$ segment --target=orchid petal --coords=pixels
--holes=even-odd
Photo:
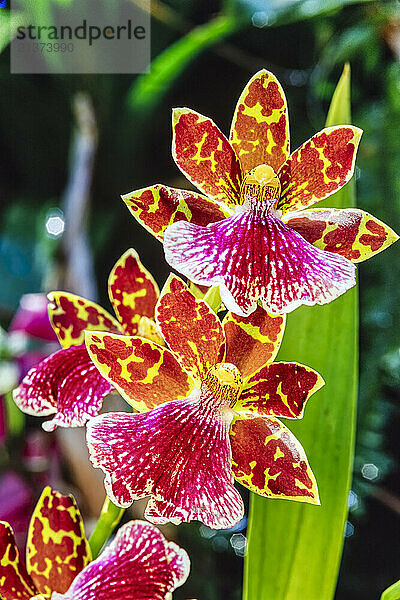
[[[145,515],[150,520],[160,524],[170,521],[176,524],[197,519],[213,528],[231,527],[243,517],[243,502],[232,484],[231,461],[231,452],[228,435],[230,419],[217,407],[212,398],[206,403],[198,390],[187,399],[166,403],[147,413],[138,414],[108,413],[90,421],[87,428],[87,442],[92,463],[106,472],[105,485],[107,493],[114,503],[122,507],[127,507],[136,499],[151,496]]]
[[[224,333],[218,317],[204,301],[196,298],[189,290],[188,286],[179,278],[171,274],[162,291],[156,310],[156,316],[159,327],[166,341],[177,357],[181,365],[193,378],[200,385],[209,368],[217,362],[220,355],[221,348],[224,344]]]
[[[324,385],[324,381],[318,373],[309,367],[297,363],[275,362],[263,367],[255,373],[246,382],[240,398],[233,408],[234,411],[244,414],[252,414],[258,416],[271,416],[298,419],[303,417],[305,405],[310,396]]]
[[[278,209],[285,211],[302,209],[326,198],[344,186],[352,177],[354,170],[357,149],[363,131],[353,125],[327,127],[316,134],[291,154],[278,173],[281,184],[281,197],[278,203]]]
[[[139,411],[147,411],[165,402],[186,397],[194,386],[191,379],[182,369],[172,352],[148,340],[137,337],[121,336],[98,332],[86,332],[86,344],[90,356],[99,371],[120,393],[131,406]]]
[[[178,167],[185,175],[199,190],[212,198],[223,202],[230,206],[234,206],[239,203],[242,176],[240,163],[230,143],[211,119],[187,108],[178,108],[173,110],[173,133],[172,152],[174,160]]]
[[[27,568],[40,593],[47,594],[54,592],[64,593],[68,589],[75,578],[89,562],[91,558],[90,548],[85,536],[83,522],[80,512],[72,496],[64,496],[49,487],[45,487],[32,515],[28,532],[27,549]]]
[[[315,478],[310,468],[303,448],[295,437],[277,418],[262,418],[248,419],[242,416],[236,416],[233,421],[231,427],[231,441],[233,460],[233,472],[236,479],[243,485],[258,494],[266,497],[287,499],[314,504],[320,504]]]
[[[54,331],[51,326],[48,313],[48,301],[45,294],[39,293],[29,293],[23,295],[20,299],[19,305],[8,329],[8,333],[16,331],[20,331],[29,336],[45,341],[56,342],[57,338]]]
[[[252,77],[243,91],[238,101],[231,126],[230,141],[241,163],[243,171],[247,172],[261,164],[269,164],[276,173],[289,155],[289,128],[286,99],[283,89],[274,75],[263,68]]]
[[[55,413],[53,419],[44,423],[43,428],[48,431],[53,431],[57,426],[66,427],[74,427],[83,426],[89,417],[96,416],[101,408],[104,397],[112,391],[112,386],[101,376],[89,356],[84,345],[60,350],[48,357],[30,370],[21,383],[14,391],[14,399],[17,405],[23,412],[36,416],[47,416]]]
[[[242,317],[233,313],[228,312],[223,321],[223,326],[226,339],[226,351],[225,362],[236,364],[244,378],[248,377],[268,362],[273,361],[279,349],[285,328],[286,315],[271,315],[262,308],[258,306],[255,311],[247,317]]]
[[[139,322],[142,317],[154,318],[154,312],[156,303],[159,296],[159,289],[157,284],[151,275],[142,264],[137,253],[134,249],[128,249],[117,262],[111,271],[108,282],[108,290],[111,303],[124,331],[128,335],[137,335]]]
[[[167,542],[161,532],[152,525],[142,521],[131,521],[120,528],[115,538],[105,549],[100,556],[82,571],[75,580],[67,593],[62,595],[54,594],[51,600],[121,600],[165,600],[167,593],[171,592],[184,583],[189,573],[190,563],[187,553],[181,548],[172,542]]]
[[[287,213],[284,218],[287,225],[292,228],[313,245],[323,250],[338,254],[355,263],[363,261],[380,252],[395,242],[398,238],[397,234],[387,225],[365,211],[353,208],[345,209],[324,208],[320,209],[306,210],[299,212]]]
[[[136,190],[121,197],[134,217],[142,226],[158,239],[162,241],[165,229],[174,222],[183,220],[202,225],[221,220],[231,214],[227,206],[194,192],[169,187],[160,184]]]
[[[74,294],[63,292],[52,292],[48,295],[49,303],[49,317],[54,330],[61,344],[64,348],[68,348],[73,345],[79,345],[84,343],[84,333],[85,329],[100,331],[124,332],[122,328],[116,319],[110,315],[107,311],[95,303]]]
[[[209,285],[220,285],[221,297],[226,307],[233,312],[246,317],[256,309],[258,299],[266,310],[274,314],[289,312],[301,305],[325,304],[335,299],[356,283],[354,265],[344,257],[319,250],[304,240],[299,234],[275,217],[266,218],[248,211],[240,211],[235,216],[204,228],[188,223],[175,223],[166,231],[164,243],[165,255],[168,263],[196,284]]]
[[[4,521],[0,521],[0,597],[5,600],[30,600],[37,592],[36,588],[21,559],[11,526]]]

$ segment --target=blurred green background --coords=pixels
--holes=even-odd
[[[6,329],[22,294],[63,287],[93,298],[107,308],[106,281],[111,266],[128,247],[133,246],[161,286],[169,272],[159,244],[132,219],[118,195],[159,181],[175,187],[189,187],[171,158],[171,107],[186,105],[212,118],[228,134],[230,121],[238,96],[251,75],[263,66],[275,72],[288,96],[293,149],[323,127],[329,102],[345,61],[352,63],[353,123],[364,129],[356,167],[358,205],[400,231],[400,5],[398,1],[280,0],[228,0],[224,2],[185,0],[152,0],[152,72],[144,75],[9,75],[9,41],[14,27],[7,10],[0,11],[0,153],[0,324]],[[361,313],[359,414],[356,456],[344,555],[337,591],[337,600],[373,600],[400,575],[400,481],[398,475],[400,444],[400,318],[400,244],[359,267]],[[215,533],[198,524],[181,526],[176,536],[192,557],[192,574],[187,584],[176,592],[176,599],[193,598],[208,600],[240,598],[245,526],[243,522],[237,531]],[[37,6],[47,10],[62,0],[38,0]],[[79,159],[88,159],[80,173]],[[57,229],[65,221],[64,233]]]

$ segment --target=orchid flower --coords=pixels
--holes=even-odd
[[[14,400],[23,412],[37,416],[55,415],[52,420],[43,423],[43,428],[47,431],[53,431],[57,426],[68,427],[75,427],[84,425],[88,418],[97,415],[101,408],[104,397],[112,391],[112,387],[99,373],[91,361],[84,344],[84,331],[93,329],[115,332],[130,335],[140,335],[163,344],[154,322],[154,311],[159,293],[158,285],[141,263],[135,250],[129,249],[115,264],[110,274],[108,284],[109,297],[116,313],[117,319],[97,304],[76,295],[64,292],[54,292],[50,294],[49,314],[51,323],[63,348],[46,359],[30,370],[14,393]]]
[[[43,492],[32,515],[28,533],[26,565],[22,562],[10,524],[0,520],[0,595],[5,600],[116,600],[122,598],[129,600],[164,600],[169,593],[184,583],[189,573],[190,563],[186,552],[173,542],[167,542],[161,532],[152,525],[141,521],[132,521],[121,527],[116,536],[97,559],[91,562],[91,551],[86,539],[81,515],[72,496],[64,496],[48,487]]]
[[[156,320],[169,349],[138,337],[126,337],[104,332],[86,332],[86,342],[89,353],[100,372],[139,414],[108,413],[89,420],[87,427],[87,441],[92,464],[106,472],[105,485],[108,496],[118,506],[127,508],[135,499],[150,496],[144,516],[158,525],[170,521],[176,524],[196,519],[213,528],[230,528],[243,517],[243,502],[233,483],[233,477],[254,492],[266,497],[283,498],[319,504],[317,486],[303,449],[295,437],[278,418],[298,419],[302,417],[306,401],[324,382],[313,369],[296,363],[274,362],[284,331],[285,317],[270,315],[260,308],[247,319],[228,312],[222,324],[216,315],[204,301],[196,298],[180,278],[171,275],[164,287],[156,307]]]
[[[167,187],[159,184],[122,196],[134,217],[155,236],[164,241],[166,261],[197,285],[219,286],[222,300],[227,308],[243,316],[253,313],[259,301],[265,309],[274,314],[290,312],[300,305],[327,304],[356,284],[354,263],[365,260],[393,243],[398,237],[389,227],[366,212],[356,209],[308,208],[342,188],[353,175],[356,152],[362,132],[358,127],[346,125],[325,128],[289,154],[289,130],[286,99],[280,84],[272,73],[262,69],[253,76],[239,98],[233,118],[229,141],[211,119],[187,108],[176,108],[173,113],[173,157],[178,167],[204,195]]]

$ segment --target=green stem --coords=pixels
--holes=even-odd
[[[220,309],[222,302],[219,289],[219,286],[212,286],[205,295],[203,299],[210,307],[217,315],[219,309]]]
[[[106,497],[99,519],[93,532],[89,539],[89,543],[92,553],[93,560],[99,555],[99,554],[104,545],[111,535],[123,516],[125,509],[118,507],[109,500],[110,499]]]

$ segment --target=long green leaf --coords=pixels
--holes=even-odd
[[[381,600],[400,600],[400,581],[398,581],[384,591],[381,597]]]
[[[281,500],[269,500],[252,494],[251,501],[248,552],[245,568],[245,580],[244,599],[252,600],[331,600],[334,594],[342,550],[354,449],[358,364],[358,306],[357,291],[353,289],[329,305],[319,307],[302,307],[289,315],[287,328],[279,356],[279,360],[296,360],[311,366],[319,371],[326,381],[325,387],[309,402],[303,421],[287,423],[305,448],[318,482],[322,507]],[[346,66],[333,97],[326,125],[350,124],[350,69]],[[353,181],[329,199],[329,205],[341,208],[355,205],[355,189]]]
[[[176,80],[184,71],[187,66],[204,51],[240,29],[246,23],[241,17],[235,14],[217,16],[207,23],[195,28],[165,50],[152,61],[150,73],[142,75],[135,80],[128,94],[127,101],[130,110],[139,113],[153,114],[152,112],[165,95],[166,91],[172,87]]]

